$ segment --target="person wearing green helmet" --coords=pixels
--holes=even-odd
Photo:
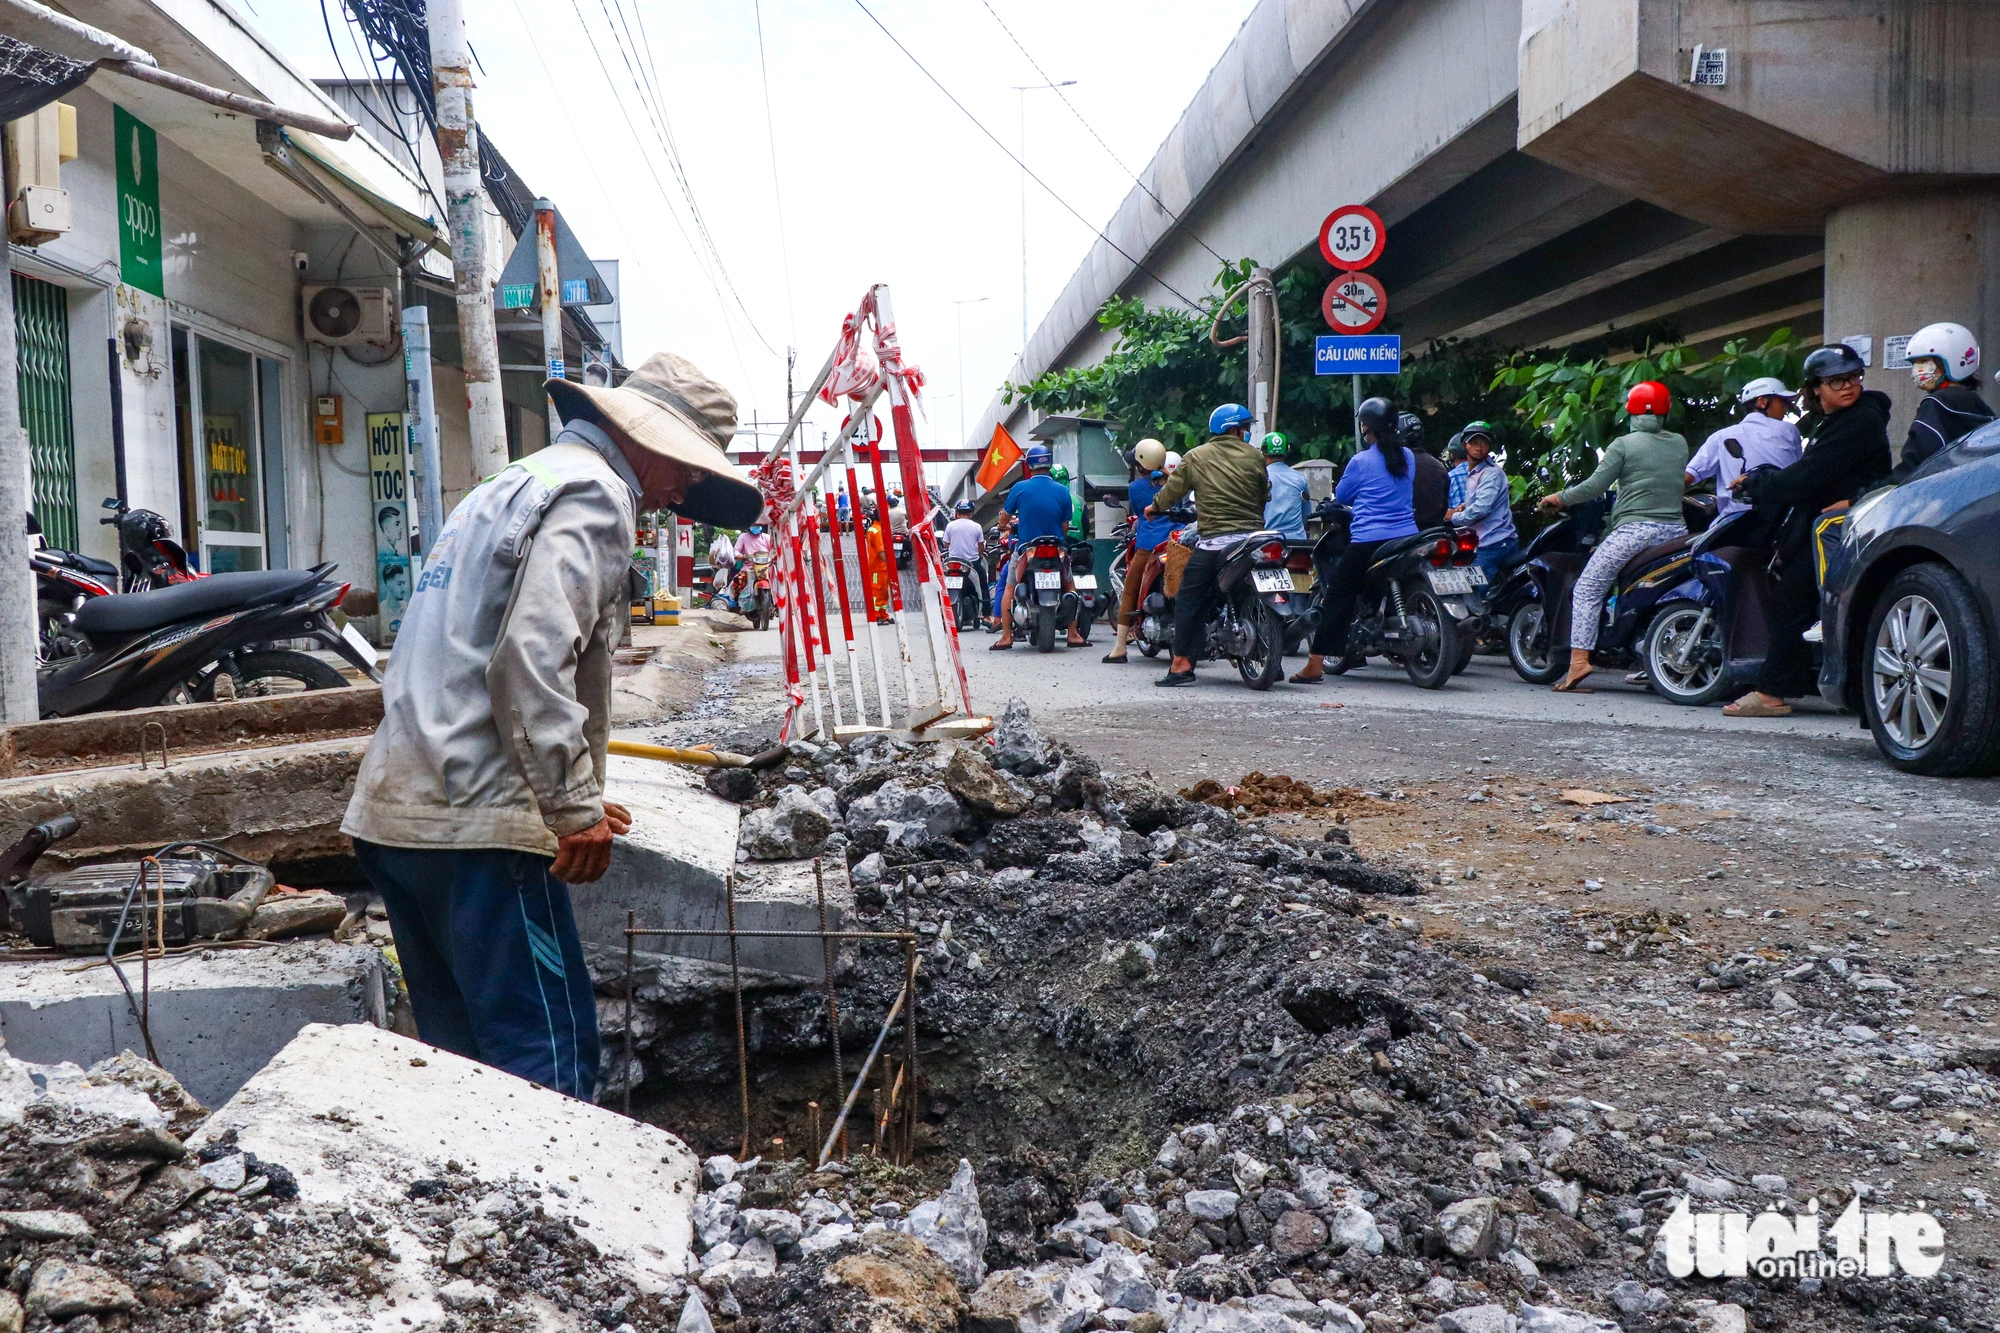
[[[1309,504],[1309,486],[1305,476],[1289,464],[1290,446],[1286,436],[1277,432],[1269,432],[1262,438],[1262,450],[1267,460],[1266,470],[1269,481],[1269,497],[1264,507],[1263,528],[1279,532],[1287,541],[1305,541],[1307,537],[1305,522]]]
[[[1083,520],[1083,505],[1073,506],[1071,519],[1065,527],[1065,537],[1072,541],[1084,539]],[[1071,474],[1066,465],[1055,464],[1050,469],[1048,474],[1050,478],[1067,488],[1071,481]]]

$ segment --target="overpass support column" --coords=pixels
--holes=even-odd
[[[1829,342],[1861,334],[1873,338],[1868,386],[1888,392],[1895,405],[1894,422],[1907,424],[1921,395],[1905,370],[1884,369],[1884,340],[1944,319],[1966,325],[1982,343],[1984,380],[2000,370],[2000,185],[1983,183],[1910,190],[1835,207],[1826,221],[1825,326]]]

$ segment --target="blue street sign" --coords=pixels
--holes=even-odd
[[[1350,374],[1400,374],[1402,354],[1400,335],[1372,335],[1354,336],[1318,335],[1315,340],[1315,375]]]

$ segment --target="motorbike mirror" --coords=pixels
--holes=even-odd
[[[119,499],[115,496],[105,497],[100,507],[111,510],[116,510],[119,506]]]
[[[1726,452],[1733,458],[1741,462],[1744,458],[1744,452],[1738,440],[1734,438],[1725,438],[1723,445]]]

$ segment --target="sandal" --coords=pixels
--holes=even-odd
[[[989,651],[997,651],[1010,650],[1015,645],[1010,641],[1003,641],[997,640],[989,645]]]
[[[1553,692],[1578,694],[1587,694],[1594,693],[1593,689],[1582,684],[1592,673],[1587,672],[1580,676],[1571,677],[1567,676],[1550,687]]]
[[[1773,718],[1791,716],[1794,709],[1787,703],[1781,702],[1774,706],[1763,702],[1751,693],[1724,707],[1721,711],[1726,716],[1740,718]]]
[[[1127,655],[1121,653],[1116,655],[1111,654],[1107,654],[1100,660],[1104,663],[1109,664],[1127,664],[1129,659]]]
[[[1307,675],[1302,671],[1289,677],[1289,683],[1305,684],[1322,683],[1326,680],[1325,674]]]

